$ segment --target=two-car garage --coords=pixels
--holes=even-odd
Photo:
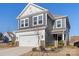
[[[38,45],[38,37],[37,32],[33,31],[27,31],[29,32],[24,31],[26,32],[20,32],[16,33],[16,37],[17,37],[16,41],[19,41],[19,46],[34,47],[38,47],[39,43]]]
[[[36,47],[40,46],[41,43],[40,42],[41,40],[45,40],[45,30],[40,30],[39,32],[39,36],[37,35],[38,33],[37,31],[28,31],[20,32],[16,32],[16,41],[20,42],[19,43],[19,46],[32,47]]]
[[[33,47],[31,46],[36,47],[38,46],[38,36],[36,35],[22,35],[21,37],[20,35],[19,41],[19,45],[22,46]]]

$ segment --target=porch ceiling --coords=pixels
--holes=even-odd
[[[63,31],[57,31],[53,30],[55,31],[51,31],[51,34],[61,34],[65,32]]]

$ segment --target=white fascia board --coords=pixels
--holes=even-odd
[[[35,4],[31,3],[27,4],[27,5],[23,10],[16,18],[16,19],[20,19],[19,18],[25,11],[30,5],[32,5],[39,8],[43,10],[48,11],[48,9],[46,9]]]
[[[16,18],[17,20],[20,16],[21,15],[22,15],[27,8],[30,4],[31,3],[27,4],[27,5],[22,11]]]
[[[38,6],[40,5],[32,4],[33,6],[37,6],[36,7],[41,9],[47,11],[48,9]]]

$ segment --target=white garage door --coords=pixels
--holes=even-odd
[[[36,35],[23,35],[25,36],[20,36],[19,45],[22,46],[26,46],[31,47],[29,46],[33,47],[37,47],[38,45],[38,36]]]

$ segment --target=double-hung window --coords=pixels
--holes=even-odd
[[[28,27],[29,25],[29,19],[27,17],[25,20],[25,27]]]
[[[43,17],[44,16],[40,15],[38,17],[38,24],[42,24],[43,22]]]
[[[29,18],[25,18],[27,19],[21,19],[20,22],[20,27],[22,28],[30,26],[29,25]]]
[[[21,28],[24,27],[24,20],[21,20],[20,22],[20,26]]]
[[[56,28],[62,28],[62,19],[58,19],[60,20],[56,20]]]
[[[36,15],[33,19],[33,25],[37,25],[37,17]]]
[[[33,24],[34,26],[37,25],[42,25],[43,23],[43,14],[39,14],[41,15],[33,16],[32,22],[33,20]]]

